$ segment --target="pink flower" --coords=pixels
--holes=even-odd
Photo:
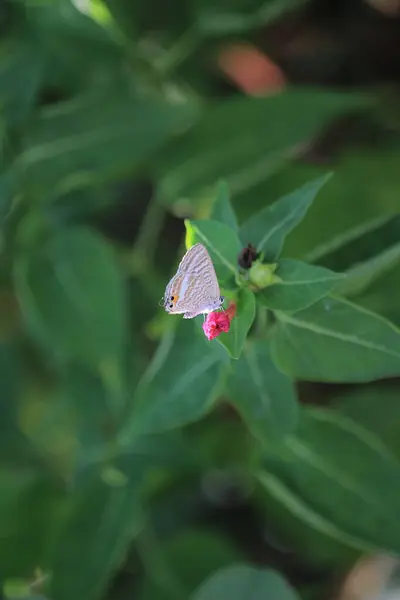
[[[220,312],[214,312],[208,313],[207,317],[205,321],[202,326],[205,334],[209,341],[210,341],[220,335],[222,332],[227,333],[230,328],[231,321],[234,317],[236,313],[236,303],[231,302],[226,311]]]

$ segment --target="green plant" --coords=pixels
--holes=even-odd
[[[397,508],[400,491],[399,440],[396,424],[398,385],[365,384],[400,376],[400,331],[386,317],[399,322],[397,289],[399,254],[397,143],[380,148],[380,162],[370,150],[343,152],[334,173],[296,161],[301,143],[314,139],[340,116],[353,112],[367,119],[380,115],[380,99],[372,94],[289,88],[270,96],[217,99],[201,56],[224,40],[244,35],[307,3],[303,0],[235,3],[227,9],[223,2],[92,2],[87,16],[66,0],[35,2],[20,0],[2,6],[0,72],[2,167],[0,178],[1,259],[0,381],[2,417],[0,421],[0,578],[5,598],[64,600],[137,597],[143,600],[223,598],[272,597],[276,600],[296,600],[308,591],[288,584],[263,556],[263,568],[254,567],[250,552],[231,533],[218,531],[204,506],[223,504],[231,487],[257,512],[257,525],[248,525],[253,540],[265,526],[313,567],[347,568],[361,553],[378,550],[400,554]],[[164,226],[171,214],[177,216],[188,247],[199,240],[208,248],[224,295],[237,306],[229,331],[209,343],[203,335],[201,317],[189,322],[166,314],[157,304],[178,254],[178,239]],[[305,381],[327,384],[332,397],[327,407],[306,406],[298,384]],[[134,215],[128,244],[110,228],[113,211],[123,211],[127,196]],[[145,195],[138,183],[151,180],[154,190]],[[371,201],[362,205],[358,191],[361,186]],[[328,384],[350,385],[342,395]],[[316,388],[309,384],[312,405]]]

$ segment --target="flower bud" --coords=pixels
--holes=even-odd
[[[274,275],[277,267],[277,263],[268,264],[264,264],[259,261],[253,262],[253,264],[249,272],[249,276],[250,282],[254,285],[256,289],[263,289],[279,281],[278,277]]]

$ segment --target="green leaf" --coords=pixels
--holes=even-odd
[[[353,539],[348,542],[344,533],[334,527],[304,503],[294,489],[293,491],[276,476],[264,470],[260,479],[263,485],[257,490],[257,506],[261,514],[269,524],[267,537],[275,547],[290,550],[303,559],[304,563],[312,564],[319,568],[344,569],[355,562],[360,556],[359,544],[354,547]]]
[[[223,281],[236,275],[237,269],[237,262],[239,253],[241,249],[240,242],[235,232],[226,224],[210,220],[186,220],[186,243],[187,247],[191,246],[200,241],[206,247],[210,254],[212,260],[219,280]]]
[[[219,344],[207,342],[202,331],[198,331],[194,324],[182,319],[177,328],[166,333],[150,365],[139,384],[134,396],[134,404],[121,437],[122,443],[128,443],[137,434],[155,433],[179,427],[202,418],[211,408],[219,392],[222,371],[227,362],[226,354]]]
[[[321,250],[327,244],[333,242],[344,233],[356,233],[358,228],[362,229],[367,223],[392,216],[398,213],[397,197],[394,192],[398,185],[398,166],[400,158],[400,144],[396,143],[380,150],[380,160],[376,161],[376,148],[365,151],[355,150],[338,154],[335,164],[335,175],[308,212],[300,228],[293,231],[286,241],[284,252],[285,257],[300,257],[308,263],[315,248]],[[261,206],[266,195],[272,193],[278,197],[294,187],[324,172],[324,167],[292,163],[273,179],[253,193],[253,197],[258,195]],[[342,272],[349,264],[328,264],[323,260],[322,265]],[[237,200],[244,206],[249,205],[249,198],[243,197]],[[348,251],[342,258],[355,262]],[[353,252],[360,247],[354,236]],[[372,229],[369,240],[375,245]],[[400,238],[393,236],[392,244]]]
[[[7,238],[7,234],[10,235],[9,232],[6,232],[6,225],[5,221],[7,216],[10,214],[14,197],[14,187],[15,183],[12,178],[11,172],[4,172],[0,177],[0,224],[4,231],[4,240],[6,244]]]
[[[263,181],[285,162],[289,153],[295,145],[313,137],[332,119],[346,112],[366,105],[370,101],[360,96],[322,91],[288,90],[281,93],[262,98],[237,97],[209,106],[197,123],[168,148],[161,158],[157,170],[160,182],[160,196],[169,203],[185,198],[190,198],[203,188],[215,185],[215,181],[225,179],[233,195],[242,193]]]
[[[115,423],[113,419],[113,406],[110,402],[108,391],[100,375],[75,364],[66,369],[61,378],[57,398],[52,401],[52,405],[58,404],[60,412],[65,411],[73,419],[75,448],[83,459],[90,454],[92,449],[104,447],[111,442],[114,432]],[[45,438],[48,431],[54,429],[54,422],[51,428],[51,421],[42,424],[41,439]],[[58,438],[62,435],[63,431],[59,431]],[[62,421],[66,421],[65,416]]]
[[[313,181],[305,185],[299,189],[275,202],[254,215],[241,226],[240,231],[240,237],[243,244],[251,243],[256,246],[259,252],[263,252],[267,261],[274,261],[279,255],[282,249],[286,236],[300,223],[322,186],[331,178],[331,173]]]
[[[318,262],[321,266],[347,273],[346,280],[340,283],[336,288],[337,293],[341,295],[354,296],[362,293],[377,280],[395,267],[399,263],[400,253],[398,240],[400,235],[400,214],[390,215],[384,214],[357,225],[335,236],[308,253],[304,259],[308,262]]]
[[[0,101],[3,115],[9,124],[14,125],[26,117],[33,105],[41,82],[44,68],[44,62],[43,57],[37,46],[27,40],[17,40],[13,41],[8,49],[1,54],[0,65]]]
[[[233,371],[228,380],[229,395],[231,399],[252,433],[265,443],[270,439],[280,437],[293,430],[297,423],[298,407],[295,389],[291,380],[275,368],[270,356],[269,345],[265,340],[258,340],[247,343],[241,358],[233,366]]]
[[[195,31],[188,29],[193,23],[190,3],[185,0],[149,0],[146,2],[137,2],[133,3],[128,0],[105,0],[105,3],[123,32],[125,32],[130,43],[137,38],[148,38],[146,36],[161,33],[163,39],[169,39],[171,44],[174,42],[180,44],[176,41],[179,34],[186,34],[185,39],[189,36],[197,39]]]
[[[278,573],[269,569],[263,569],[244,564],[236,564],[221,570],[215,573],[207,580],[203,584],[192,597],[195,600],[224,600],[229,597],[232,600],[263,600],[270,598],[276,600],[299,600],[299,596],[296,593]]]
[[[2,578],[11,578],[22,577],[44,563],[57,515],[63,499],[62,485],[55,477],[43,468],[45,466],[19,465],[9,463],[0,467],[0,555]]]
[[[247,335],[254,320],[256,310],[254,294],[249,290],[245,288],[241,288],[238,292],[237,298],[236,315],[231,322],[231,326],[229,332],[221,334],[217,339],[226,349],[231,358],[236,359],[240,357],[243,347],[246,341]]]
[[[68,358],[75,359],[89,366],[104,369],[110,374],[121,358],[125,343],[126,329],[126,311],[123,284],[110,249],[101,237],[84,228],[76,228],[59,232],[40,248],[34,250],[28,255],[18,259],[14,268],[15,282],[19,304],[28,327],[40,342],[44,343],[57,355],[63,354]]]
[[[127,85],[127,58],[122,45],[117,40],[111,29],[96,23],[91,17],[80,10],[69,0],[61,2],[47,2],[29,3],[24,6],[24,15],[36,44],[35,54],[42,55],[46,65],[46,85],[51,89],[57,90],[61,96],[79,93],[84,89],[90,90],[94,88],[113,89],[117,85]]]
[[[305,261],[319,264],[328,268],[345,270],[358,263],[367,261],[397,242],[400,224],[400,215],[387,215],[386,210],[384,215],[376,216],[337,233],[315,247],[304,256]]]
[[[216,196],[213,204],[212,211],[210,216],[211,220],[218,221],[227,225],[236,232],[238,231],[237,219],[230,202],[230,194],[228,184],[224,181],[220,181],[216,187]]]
[[[347,418],[367,430],[380,439],[383,444],[387,447],[400,462],[400,439],[398,433],[398,425],[400,418],[400,408],[398,387],[385,384],[374,384],[376,385],[359,387],[349,392],[337,396],[332,399],[332,406]]]
[[[163,543],[158,543],[156,560],[154,554],[154,546],[147,549],[151,551],[149,569],[138,596],[138,600],[167,600],[180,597],[189,598],[190,594],[200,585],[203,580],[217,569],[224,567],[236,561],[243,559],[242,553],[237,550],[228,539],[211,531],[189,530]],[[167,569],[168,576],[167,580],[162,576],[161,565]]]
[[[274,21],[286,12],[300,7],[309,0],[269,0],[261,2],[258,0],[237,0],[232,3],[198,0],[195,3],[197,16],[198,26],[204,35],[213,35],[218,36],[222,35],[243,33],[249,30],[260,27]]]
[[[276,313],[278,320],[271,333],[272,345],[272,353],[274,361],[281,370],[295,378],[318,381],[345,382],[367,382],[386,377],[397,376],[400,372],[400,332],[394,325],[379,316],[360,307],[343,300],[332,298],[325,298],[307,309],[290,315],[286,313]]]
[[[75,189],[95,185],[132,173],[170,138],[189,123],[195,115],[194,106],[184,105],[175,106],[149,100],[140,100],[116,89],[115,94],[88,94],[43,110],[26,131],[22,152],[15,166],[32,194],[34,190],[38,196],[51,190],[54,198]]]
[[[21,389],[21,370],[17,354],[10,345],[4,343],[0,343],[0,404],[2,417],[1,422],[2,430],[1,428],[0,444],[4,441],[4,437],[7,436],[7,431],[16,423],[18,412],[18,400]]]
[[[335,273],[322,267],[307,264],[300,261],[288,259],[283,259],[279,261],[277,270],[274,274],[282,280],[273,284],[258,293],[257,297],[262,305],[272,310],[295,311],[303,309],[313,304],[325,296],[345,278],[345,275]]]
[[[278,452],[266,456],[266,472],[260,475],[261,482],[270,490],[280,494],[289,507],[312,526],[338,540],[364,551],[383,549],[399,554],[400,548],[400,536],[397,515],[398,511],[397,498],[400,491],[400,464],[377,437],[345,417],[330,410],[314,410],[304,410],[297,431],[284,439]]]
[[[50,559],[50,568],[52,572],[50,587],[50,596],[62,600],[75,600],[80,597],[89,600],[97,600],[102,596],[113,573],[120,565],[131,541],[142,525],[142,513],[139,505],[137,484],[136,480],[130,480],[121,473],[119,478],[115,475],[112,479],[105,469],[102,474],[86,474],[84,484],[76,490],[71,497],[69,507],[56,533],[54,547]]]
[[[362,263],[355,265],[348,270],[346,274],[347,276],[345,280],[339,283],[335,290],[338,294],[346,296],[354,296],[362,293],[376,280],[389,271],[400,262],[400,243],[394,245],[372,258]]]

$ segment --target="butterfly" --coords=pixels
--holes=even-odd
[[[207,314],[221,307],[224,301],[224,297],[220,295],[219,285],[212,261],[204,245],[197,243],[188,250],[182,259],[174,276],[167,285],[163,300],[164,309],[170,314],[183,314],[184,319],[191,319],[200,314]]]

